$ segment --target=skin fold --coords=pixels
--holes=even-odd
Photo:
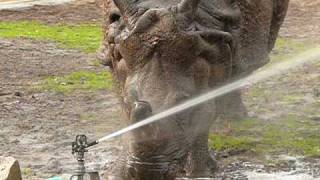
[[[113,75],[115,87],[121,102],[127,124],[131,124],[163,111],[238,77],[246,76],[269,61],[268,55],[274,45],[278,32],[286,14],[288,4],[288,0],[156,0],[103,0],[106,20],[104,28],[105,36],[99,56],[102,62],[111,68]],[[110,170],[108,179],[151,180],[169,180],[178,177],[212,177],[217,164],[208,149],[208,136],[210,127],[218,116],[231,114],[243,111],[243,105],[241,99],[241,93],[237,91],[180,113],[166,118],[158,122],[144,127],[131,133],[126,150],[120,158],[119,163]]]

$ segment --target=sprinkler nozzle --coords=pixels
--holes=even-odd
[[[88,144],[86,135],[78,135],[77,134],[76,139],[73,143],[72,141],[72,154],[78,153],[81,152],[85,152],[89,151],[86,149],[88,148],[97,144],[98,144],[98,141],[94,141],[89,143]]]
[[[77,180],[83,180],[83,178],[86,173],[86,171],[84,159],[85,152],[88,152],[88,148],[97,144],[98,144],[98,141],[94,141],[89,143],[88,144],[86,135],[78,135],[77,134],[76,139],[73,143],[72,141],[72,153],[75,157],[78,163],[77,168],[74,175],[71,178],[71,180],[73,180],[76,176],[77,178]]]

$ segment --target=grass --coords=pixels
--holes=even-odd
[[[268,96],[272,94],[273,92],[267,89],[262,90],[261,87],[254,87],[250,89],[250,96],[256,98],[258,98],[264,96]]]
[[[96,59],[96,60],[91,61],[90,64],[91,66],[98,67],[102,67],[103,66],[100,62],[100,61]]]
[[[34,174],[32,170],[33,169],[27,168],[23,168],[21,173],[23,173],[21,174],[27,177],[29,177],[33,175]]]
[[[37,86],[37,89],[41,90],[45,90],[55,92],[66,94],[76,91],[80,91],[93,92],[99,90],[110,89],[112,86],[111,74],[108,72],[103,72],[99,73],[87,71],[82,71],[78,72],[74,72],[69,75],[68,75],[61,77],[49,77],[42,82]]]
[[[217,133],[219,134],[211,134],[209,137],[209,146],[213,148],[217,151],[221,152],[222,151],[247,151],[253,148],[255,143],[254,139],[247,137],[234,137],[226,135],[221,134]]]
[[[272,122],[263,122],[263,120],[255,119],[249,119],[241,121],[237,121],[231,122],[231,126],[232,132],[228,134],[216,131],[211,134],[209,140],[209,146],[220,152],[227,151],[251,151],[260,153],[261,155],[272,154],[280,154],[285,153],[295,155],[301,155],[313,157],[320,157],[320,124],[309,120],[301,121],[295,117],[288,116],[287,118]]]
[[[98,117],[97,114],[91,113],[84,113],[86,114],[81,114],[80,116],[80,120],[85,121],[83,122],[91,121],[95,121],[97,118]]]
[[[279,152],[284,151],[290,154],[298,154],[308,156],[320,156],[320,134],[318,133],[320,130],[320,125],[316,123],[306,120],[301,121],[301,120],[293,116],[290,116],[286,119],[282,120],[279,122],[275,122],[268,125],[265,129],[261,143],[265,147],[266,145],[270,147],[265,149],[265,151],[274,152]]]
[[[275,114],[275,116],[270,116],[271,120],[264,120],[256,118],[234,121],[230,121],[228,125],[223,125],[215,124],[215,130],[213,130],[209,138],[209,146],[216,149],[218,152],[231,151],[250,151],[255,152],[259,155],[278,155],[282,154],[297,155],[301,155],[309,157],[320,157],[320,122],[310,119],[309,115],[318,115],[320,102],[305,102],[305,98],[306,94],[304,90],[299,88],[295,89],[285,89],[290,88],[299,87],[299,84],[309,85],[317,79],[312,79],[307,82],[307,75],[297,77],[297,73],[291,76],[277,77],[270,81],[275,81],[278,83],[261,83],[251,87],[247,94],[247,99],[249,107],[254,107],[256,113],[270,114]],[[311,43],[298,41],[287,39],[279,38],[275,48],[271,55],[271,64],[274,63],[287,60],[313,47]],[[276,114],[277,108],[284,108],[283,113]],[[291,111],[296,109],[300,112]],[[294,81],[305,81],[300,83]]]
[[[57,42],[64,48],[70,48],[79,49],[88,53],[95,52],[98,48],[102,39],[101,26],[94,24],[70,25],[65,25],[61,24],[55,25],[47,25],[37,22],[24,21],[22,22],[0,22],[0,37],[5,38],[18,38],[22,37],[25,38],[29,38],[39,40],[48,40]]]
[[[282,101],[283,101],[290,104],[298,103],[303,101],[303,97],[300,95],[291,94],[289,95],[285,95],[282,97]]]
[[[315,45],[312,43],[299,41],[290,39],[282,38],[278,38],[274,49],[271,54],[271,62],[277,62],[290,59],[290,58],[294,57],[298,54],[303,52],[313,47]]]
[[[39,40],[44,40],[57,42],[62,48],[67,48],[78,49],[88,53],[95,52],[99,47],[99,46],[102,39],[101,26],[94,24],[66,25],[64,24],[48,25],[37,22],[24,21],[22,22],[0,22],[0,37],[5,38],[27,38]],[[63,93],[69,93],[76,90],[89,91],[93,91],[111,88],[111,76],[109,72],[99,73],[84,71],[80,72],[75,72],[63,77],[49,77],[40,84],[36,89],[45,90]],[[92,62],[92,66],[100,66],[98,60]]]

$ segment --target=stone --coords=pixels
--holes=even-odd
[[[310,116],[310,119],[314,121],[319,121],[320,123],[320,115],[316,115],[314,116]]]
[[[3,180],[22,180],[20,168],[19,164],[17,160],[11,157],[4,157],[0,156],[0,179]]]

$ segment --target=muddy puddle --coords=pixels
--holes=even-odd
[[[282,156],[278,156],[279,160],[285,161],[289,164],[287,168],[288,169],[277,170],[279,171],[271,172],[265,171],[265,169],[260,169],[258,168],[252,171],[246,171],[243,173],[246,177],[249,180],[318,180],[320,177],[319,178],[319,173],[316,168],[313,167],[313,165],[303,161],[303,157],[296,157],[284,155],[280,155]]]
[[[303,174],[295,175],[296,174],[285,173],[281,172],[283,173],[270,174],[264,173],[257,173],[252,172],[248,173],[248,179],[251,180],[271,180],[269,179],[276,180],[316,180],[312,176]]]
[[[74,1],[75,0],[0,0],[0,10],[7,9],[20,9],[34,6],[35,5],[54,5],[66,3]]]

